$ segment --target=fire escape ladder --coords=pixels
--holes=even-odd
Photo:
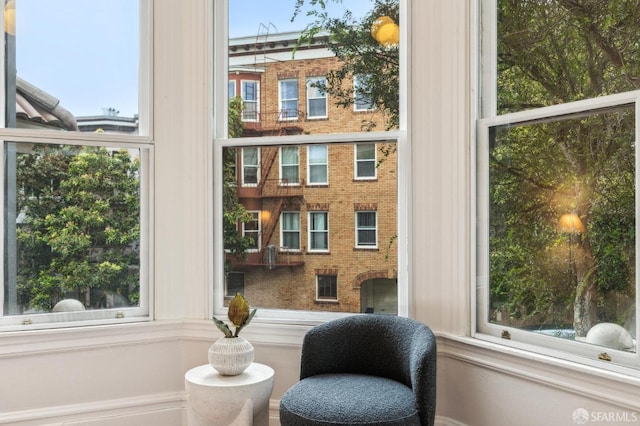
[[[283,208],[284,198],[278,198],[276,201],[268,223],[265,225],[265,229],[263,233],[262,244],[262,250],[264,250],[269,244],[272,238],[276,228],[276,226]]]

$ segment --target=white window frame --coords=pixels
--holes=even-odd
[[[308,211],[308,242],[309,252],[322,252],[326,253],[330,252],[329,238],[330,234],[329,229],[329,211]],[[313,234],[325,234],[327,239],[327,248],[316,248],[312,246],[313,238]],[[311,217],[318,214],[324,214],[326,218],[326,229],[314,229],[312,225],[314,222]]]
[[[260,182],[261,175],[261,170],[260,166],[261,162],[261,150],[259,147],[244,147],[239,151],[241,152],[242,172],[242,180],[241,185],[245,187],[256,187]],[[256,165],[251,164],[250,166],[246,166],[244,160],[244,155],[245,149],[255,149],[257,150],[257,156],[256,154],[257,161]],[[245,169],[246,167],[256,168],[256,182],[245,182]],[[237,162],[236,167],[237,169]]]
[[[243,102],[242,121],[245,122],[260,122],[260,81],[256,80],[247,80],[243,79],[241,82],[241,97]],[[245,84],[251,84],[255,85],[256,100],[247,100],[246,95]],[[255,117],[251,118],[250,116],[249,118],[245,116],[245,108],[243,107],[249,104],[255,104]]]
[[[377,249],[378,247],[379,235],[378,237],[379,220],[379,216],[377,211],[373,210],[365,210],[361,211],[355,211],[355,247],[359,249]],[[372,228],[368,227],[364,228],[359,226],[358,220],[359,214],[373,214],[375,218],[375,227]],[[375,239],[375,244],[361,244],[359,237],[359,231],[370,231],[372,230],[374,231]]]
[[[138,104],[139,114],[138,135],[125,134],[93,133],[20,128],[0,128],[0,140],[7,142],[117,148],[140,150],[140,296],[139,305],[134,307],[120,307],[60,313],[44,313],[4,316],[4,277],[0,297],[0,331],[21,331],[47,329],[56,329],[83,326],[143,322],[152,320],[154,315],[153,296],[154,289],[153,276],[152,224],[153,210],[154,142],[150,124],[152,107],[151,88],[152,76],[151,57],[147,52],[151,52],[152,38],[152,2],[148,0],[140,0],[140,36]],[[3,168],[0,172],[0,195],[4,201],[5,193],[5,174]],[[0,164],[5,164],[5,150],[3,145],[0,149]],[[5,62],[0,60],[0,71],[4,81],[5,71]],[[0,228],[3,236],[6,232],[5,221],[1,220]],[[0,254],[4,260],[5,252],[4,244],[0,244]],[[3,106],[0,120],[4,126],[5,116]],[[4,52],[4,45],[0,49]]]
[[[236,91],[236,81],[234,80],[230,80],[228,81],[228,85],[229,97],[230,99],[235,97],[237,92]]]
[[[329,154],[328,145],[310,145],[307,149],[307,180],[306,185],[309,186],[324,185],[328,185],[329,171],[329,163],[328,165]],[[324,167],[325,171],[325,174],[327,178],[323,181],[312,181],[311,177],[312,173],[311,171],[312,167]],[[310,152],[312,148],[324,149],[325,155],[325,161],[321,163],[319,162],[312,162]]]
[[[257,230],[251,230],[248,232],[252,234],[257,233],[257,238],[255,239],[257,247],[248,249],[248,253],[255,253],[261,250],[262,244],[262,229],[261,212],[259,211],[249,210],[246,212],[256,217],[255,221],[257,224]],[[241,225],[241,231],[243,236],[247,236],[247,232],[245,228],[246,223],[244,221]]]
[[[298,78],[286,78],[278,81],[279,117],[279,121],[293,121],[298,120],[299,116],[299,97]],[[296,98],[285,98],[282,94],[283,92],[282,87],[286,84],[294,84],[296,89]],[[291,102],[296,101],[295,115],[289,115],[289,109],[283,107],[285,102]]]
[[[640,376],[640,348],[636,342],[635,353],[545,335],[503,325],[490,323],[488,315],[489,289],[489,237],[488,232],[489,212],[488,156],[490,139],[489,132],[493,127],[551,120],[560,120],[611,108],[621,105],[635,104],[635,140],[640,141],[640,91],[636,91],[611,95],[502,115],[497,115],[497,46],[497,13],[495,0],[484,0],[482,7],[482,58],[481,63],[488,65],[480,68],[480,78],[483,89],[479,106],[482,117],[477,121],[476,132],[477,145],[472,153],[476,168],[473,182],[475,205],[471,215],[476,221],[472,229],[476,229],[472,256],[475,260],[475,275],[472,284],[474,318],[471,335],[478,339],[574,362],[626,374],[632,373]],[[636,152],[635,164],[636,174],[636,230],[640,222],[640,155]],[[640,278],[636,273],[636,306],[640,306]],[[611,362],[603,362],[599,357],[603,352],[611,356]],[[640,253],[636,250],[636,271],[640,263]],[[640,316],[636,309],[636,325]],[[638,329],[635,338],[637,342]]]
[[[301,220],[301,216],[299,211],[282,211],[280,219],[280,250],[286,252],[301,252],[301,229],[302,225]],[[290,215],[297,216],[298,220],[298,229],[285,229],[285,223],[284,219],[285,215]],[[298,244],[298,248],[292,248],[284,245],[284,240],[285,242],[284,235],[287,234],[292,234],[297,233]]]
[[[300,147],[296,146],[288,146],[286,147],[281,147],[279,150],[280,165],[279,170],[279,184],[283,186],[300,186]],[[284,149],[290,149],[296,151],[297,163],[284,163]],[[297,175],[293,181],[289,181],[284,172],[287,167],[297,167]]]
[[[354,97],[353,108],[355,112],[369,112],[375,110],[373,103],[371,99],[361,94],[358,89],[359,87],[359,82],[362,77],[357,75],[353,79],[353,91]],[[359,100],[366,100],[366,102],[359,102]],[[366,107],[361,107],[361,105],[369,105]]]
[[[308,77],[306,83],[306,92],[307,114],[307,119],[312,120],[320,119],[324,119],[328,118],[328,97],[326,91],[322,91],[322,96],[311,96],[322,90],[311,85],[317,82],[324,81],[325,86],[327,81],[326,77]],[[319,100],[324,100],[324,114],[320,115],[311,115],[311,101],[316,101]]]
[[[370,145],[368,144],[361,144],[363,143],[354,145],[354,180],[373,180],[377,179],[377,166],[376,168],[378,145],[374,143],[374,155],[373,159],[359,160],[358,157],[358,146]],[[369,162],[373,163],[373,176],[360,176],[358,170],[358,165],[365,162]]]
[[[223,219],[221,210],[218,206],[222,206],[222,167],[214,167],[222,162],[222,147],[267,146],[322,144],[326,145],[357,142],[396,143],[398,164],[398,236],[397,240],[402,243],[398,252],[398,315],[406,316],[410,314],[409,296],[411,279],[409,266],[412,262],[412,253],[407,248],[412,246],[412,239],[410,219],[410,204],[413,183],[411,177],[411,142],[407,135],[408,121],[407,109],[408,103],[408,79],[400,78],[400,123],[399,130],[384,132],[369,132],[317,135],[297,135],[293,137],[256,137],[233,139],[228,138],[228,108],[227,89],[225,83],[228,77],[228,56],[217,54],[214,63],[214,93],[220,94],[213,97],[214,112],[213,171],[213,223],[214,229],[221,229]],[[285,310],[261,309],[260,317],[253,320],[257,323],[279,322],[311,325],[350,314],[323,311]],[[224,289],[222,285],[224,269],[223,240],[220,232],[214,232],[212,270],[213,301],[211,307],[211,314],[226,315],[227,309],[224,305]],[[215,29],[214,34],[214,48],[216,52],[228,51],[228,0],[214,2]],[[408,53],[410,49],[410,43],[408,19],[410,6],[409,0],[400,0],[400,25],[401,39],[408,41],[400,44],[400,77],[408,75]]]

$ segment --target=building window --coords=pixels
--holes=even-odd
[[[355,179],[376,179],[376,145],[368,143],[369,144],[355,144]]]
[[[149,320],[151,283],[148,279],[152,253],[149,247],[152,206],[150,202],[151,167],[154,145],[148,136],[149,98],[140,95],[138,82],[150,79],[146,50],[150,43],[142,24],[149,16],[146,2],[115,0],[113,6],[97,17],[91,5],[5,2],[5,17],[15,16],[16,22],[5,18],[2,104],[3,112],[0,121],[2,191],[3,277],[0,284],[0,330],[7,331],[143,320]],[[72,53],[81,50],[87,42],[111,62],[118,57],[118,73],[109,67],[91,68],[91,61],[76,61]],[[64,22],[65,30],[56,40],[67,48],[53,57],[44,40],[51,36],[53,14],[75,18]],[[107,39],[97,36],[110,28],[113,22],[122,22],[122,30]],[[105,127],[97,134],[93,122],[97,114]],[[11,13],[15,3],[19,3],[19,13]],[[106,99],[114,105],[104,105]]]
[[[250,217],[250,219],[242,223],[242,233],[244,237],[250,238],[252,242],[247,250],[251,251],[255,251],[261,249],[261,228],[260,211],[248,211],[247,213]]]
[[[354,111],[369,111],[373,110],[373,104],[370,96],[366,90],[366,77],[362,76],[355,76],[353,81],[354,87]]]
[[[324,301],[336,301],[338,298],[338,294],[337,275],[316,275],[317,296],[317,300]]]
[[[310,145],[307,150],[308,154],[308,185],[328,185],[328,147],[325,145]]]
[[[328,212],[318,212],[314,211],[309,213],[309,251],[329,251],[329,237]]]
[[[637,30],[628,20],[636,9],[622,7],[614,12],[608,8],[590,8],[588,20],[578,8],[568,8],[559,3],[540,8],[538,4],[524,2],[516,7],[500,7],[500,13],[488,12],[483,17],[486,32],[481,64],[490,64],[483,70],[482,117],[478,124],[477,175],[477,236],[478,338],[510,337],[499,341],[509,345],[524,345],[543,353],[560,350],[583,362],[608,368],[597,358],[606,352],[610,366],[640,367],[637,355],[638,330],[635,325],[638,278],[635,271],[638,260],[636,236],[638,187],[636,177],[639,92],[629,78],[628,69],[638,69],[640,61],[633,53],[614,47],[629,37],[638,42]],[[616,53],[615,59],[601,41],[605,33]]]
[[[256,147],[247,147],[242,149],[242,184],[248,186],[253,186],[257,185],[259,181],[260,161],[260,150]]]
[[[360,248],[377,248],[377,212],[373,211],[360,211],[356,213],[356,246]]]
[[[299,185],[299,147],[294,146],[292,147],[282,147],[280,150],[280,184],[285,185]]]
[[[244,294],[245,288],[245,274],[241,272],[229,272],[226,277],[225,296],[230,298],[235,296],[237,293]]]
[[[389,114],[367,114],[367,120],[380,131],[365,132],[362,115],[353,110],[353,75],[349,71],[335,91],[329,91],[330,83],[341,68],[341,60],[322,39],[296,50],[299,33],[255,34],[248,30],[246,9],[238,2],[215,1],[214,5],[219,25],[214,29],[229,28],[230,39],[216,33],[216,52],[228,50],[229,56],[216,63],[219,76],[224,75],[221,66],[227,66],[226,74],[229,79],[239,79],[236,70],[260,74],[260,104],[262,119],[259,125],[247,124],[241,138],[235,138],[233,118],[215,114],[214,162],[212,171],[214,178],[214,247],[213,272],[216,289],[213,293],[216,313],[222,314],[225,310],[222,273],[229,270],[244,272],[251,303],[261,307],[261,321],[308,318],[307,310],[316,318],[333,318],[337,312],[329,305],[317,302],[317,293],[296,291],[303,282],[313,286],[317,275],[338,275],[324,269],[340,270],[341,278],[324,300],[335,300],[340,293],[340,312],[362,312],[361,299],[369,297],[365,290],[353,285],[368,272],[378,270],[383,263],[391,270],[406,269],[407,208],[398,195],[398,182],[411,180],[406,156],[409,143],[403,121],[389,119],[406,110],[405,100],[391,103]],[[225,213],[222,207],[233,203],[224,187],[221,172],[226,169],[223,155],[226,148],[238,148],[238,181],[243,182],[243,150],[257,148],[253,184],[236,187],[237,203],[249,210],[261,212],[261,249],[231,259],[230,253],[223,253],[225,239],[235,239],[232,227],[221,230]],[[361,32],[369,51],[389,58],[389,74],[406,66],[406,50],[386,47],[370,42],[370,25]],[[390,13],[396,21],[400,21],[393,3],[381,7],[375,2],[360,6],[355,2],[344,7],[360,9],[353,16],[365,25],[377,17]],[[384,220],[375,227],[361,230],[362,249],[356,249],[355,211],[384,211]],[[399,314],[405,315],[408,281],[406,272],[387,293],[398,298]],[[327,93],[307,92],[307,77],[326,77]],[[229,107],[215,94],[224,93],[223,81],[216,79],[213,95],[216,111],[223,111]],[[398,93],[407,93],[405,77],[399,79]],[[326,101],[326,118],[318,119],[321,113],[316,107]],[[356,150],[364,152],[368,144],[370,159],[362,156],[357,160]],[[282,28],[289,17],[281,16],[286,19],[274,23],[276,28]],[[389,79],[392,97],[397,79]],[[299,184],[278,185],[283,178]],[[229,12],[228,28],[224,22],[226,5]],[[390,250],[376,250],[378,241],[386,247]],[[374,235],[367,240],[366,232],[372,230]],[[362,89],[375,90],[364,82]],[[406,5],[406,0],[400,0],[397,4]],[[247,44],[248,37],[257,42]]]
[[[293,250],[297,251],[300,250],[300,212],[283,212],[281,218],[281,234],[282,250]]]
[[[326,81],[326,77],[307,78],[307,118],[311,119],[326,118],[327,116],[327,104]]]
[[[230,80],[229,82],[228,80],[228,95],[229,99],[233,99],[236,95],[236,83],[234,80]]]
[[[298,83],[296,79],[279,80],[279,119],[284,121],[289,120],[298,120]]]
[[[241,83],[242,92],[241,94],[243,102],[242,119],[243,121],[254,122],[259,121],[259,81],[249,81],[243,80]]]

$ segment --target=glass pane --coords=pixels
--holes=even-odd
[[[634,90],[638,88],[637,80],[640,75],[640,19],[637,2],[590,1],[586,2],[497,0],[498,23],[497,29],[497,66],[497,109],[500,114]],[[483,115],[488,116],[495,112],[488,111]]]
[[[135,0],[60,0],[52,3],[35,0],[5,0],[6,7],[15,13],[15,25],[9,24],[5,35],[6,53],[5,57],[7,94],[5,127],[32,128],[94,132],[99,129],[105,132],[138,134],[139,5]]]
[[[10,315],[69,309],[55,306],[63,300],[70,299],[83,310],[135,306],[139,305],[140,289],[140,210],[139,150],[55,145],[36,145],[28,143],[5,143],[6,180],[5,205],[6,248],[5,257],[5,312]]]
[[[242,132],[235,133],[235,137],[273,135],[341,133],[396,129],[399,122],[399,0],[359,0],[318,2],[309,0],[294,2],[287,0],[264,1],[260,0],[229,0],[229,80],[241,79],[260,81],[256,122],[245,125]],[[355,74],[368,75],[360,81],[359,95],[355,92],[354,79]],[[319,82],[320,86],[307,89],[307,81]],[[323,30],[309,43],[315,29]],[[381,16],[389,19],[374,24]],[[324,120],[306,120],[315,117]]]
[[[491,133],[489,160],[489,229],[490,321],[553,336],[634,351],[636,283],[636,186],[635,109],[631,106],[605,111],[585,113],[580,116],[532,123],[495,127]]]
[[[375,277],[386,284],[380,286],[380,303],[385,303],[385,312],[395,312],[389,308],[397,298],[396,276],[397,266],[397,173],[396,154],[393,143],[380,142],[370,144],[377,149],[380,160],[377,180],[355,181],[353,159],[355,147],[353,143],[339,143],[324,145],[331,184],[319,186],[307,185],[309,179],[307,167],[299,169],[301,185],[285,186],[279,184],[280,154],[284,146],[260,146],[259,185],[244,185],[240,182],[228,182],[224,192],[225,217],[235,220],[225,225],[226,271],[245,273],[245,295],[252,305],[263,308],[352,312],[359,312],[377,302],[372,301],[368,292]],[[331,307],[316,305],[316,274],[329,268],[339,274],[338,286],[339,303]],[[258,211],[260,220],[260,245],[256,252],[249,252],[237,232],[248,211]],[[299,161],[305,164],[317,145],[298,145]],[[363,217],[357,228],[354,208],[377,210],[360,212]],[[378,250],[356,250],[362,245],[385,247]],[[233,247],[237,247],[242,256],[231,256]],[[357,238],[361,226],[365,227]]]

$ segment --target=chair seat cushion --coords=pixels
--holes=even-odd
[[[382,425],[396,425],[401,426],[420,425],[420,420],[413,393],[410,388],[399,382],[382,377],[354,374],[321,374],[303,379],[286,391],[280,402],[280,417],[281,425]]]

